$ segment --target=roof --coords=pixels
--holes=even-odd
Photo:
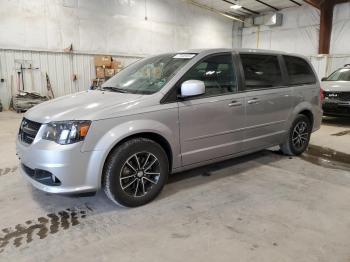
[[[279,55],[277,54],[288,55],[298,57],[308,60],[309,60],[306,56],[299,54],[294,53],[290,53],[283,51],[272,50],[258,49],[238,48],[231,49],[227,48],[216,48],[212,49],[193,49],[183,50],[176,53],[192,53],[204,55],[208,55],[217,53],[222,52],[232,52],[234,51],[238,53],[247,53],[268,54],[272,54]]]
[[[247,53],[245,52],[254,53],[262,53],[281,54],[288,54],[287,52],[272,50],[258,49],[240,48],[228,49],[230,48],[214,48],[210,49],[193,49],[183,50],[176,53],[197,53],[195,54],[204,53],[209,53],[226,52],[230,52],[234,51],[238,52],[242,52]]]

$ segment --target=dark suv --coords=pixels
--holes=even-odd
[[[348,64],[343,67],[338,69],[329,76],[322,79],[322,87],[324,90],[324,96],[325,98],[323,102],[323,107],[324,115],[346,116],[350,116],[350,64]]]

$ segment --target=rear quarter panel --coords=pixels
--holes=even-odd
[[[322,112],[320,98],[320,86],[318,82],[316,84],[308,85],[292,86],[292,106],[293,110],[292,110],[288,121],[290,127],[293,121],[298,114],[303,111],[307,110],[311,112],[313,116],[313,132],[319,129],[321,124],[322,116]]]

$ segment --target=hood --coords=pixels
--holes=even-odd
[[[62,97],[42,103],[32,108],[25,113],[24,117],[37,122],[46,123],[53,121],[78,120],[97,120],[101,118],[101,112],[107,113],[109,108],[111,112],[128,110],[132,109],[134,104],[136,105],[139,100],[143,97],[143,95],[135,94],[121,93],[105,91],[94,90],[92,91],[86,91]]]
[[[350,92],[350,81],[323,81],[321,84],[321,86],[324,91],[339,92]]]

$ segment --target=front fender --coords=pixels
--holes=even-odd
[[[161,119],[157,120],[151,115],[147,117],[146,115],[136,115],[131,118],[130,116],[126,119],[125,117],[93,121],[88,134],[81,150],[84,152],[92,151],[99,152],[100,157],[100,161],[93,163],[93,165],[98,165],[100,171],[99,177],[101,177],[104,164],[107,157],[111,150],[121,141],[128,137],[143,133],[153,133],[163,137],[170,145],[172,152],[173,159],[172,160],[173,168],[179,167],[181,164],[181,159],[179,143],[178,121],[174,121],[177,117],[177,110],[170,110],[163,112]]]
[[[141,133],[154,133],[159,135],[165,138],[169,143],[171,145],[175,144],[176,140],[174,134],[178,130],[171,130],[168,126],[158,121],[152,120],[146,119],[148,120],[133,120],[118,124],[106,130],[98,133],[105,133],[93,142],[84,143],[82,151],[93,151],[91,150],[105,151],[109,152],[115,145],[124,139],[131,136]]]

